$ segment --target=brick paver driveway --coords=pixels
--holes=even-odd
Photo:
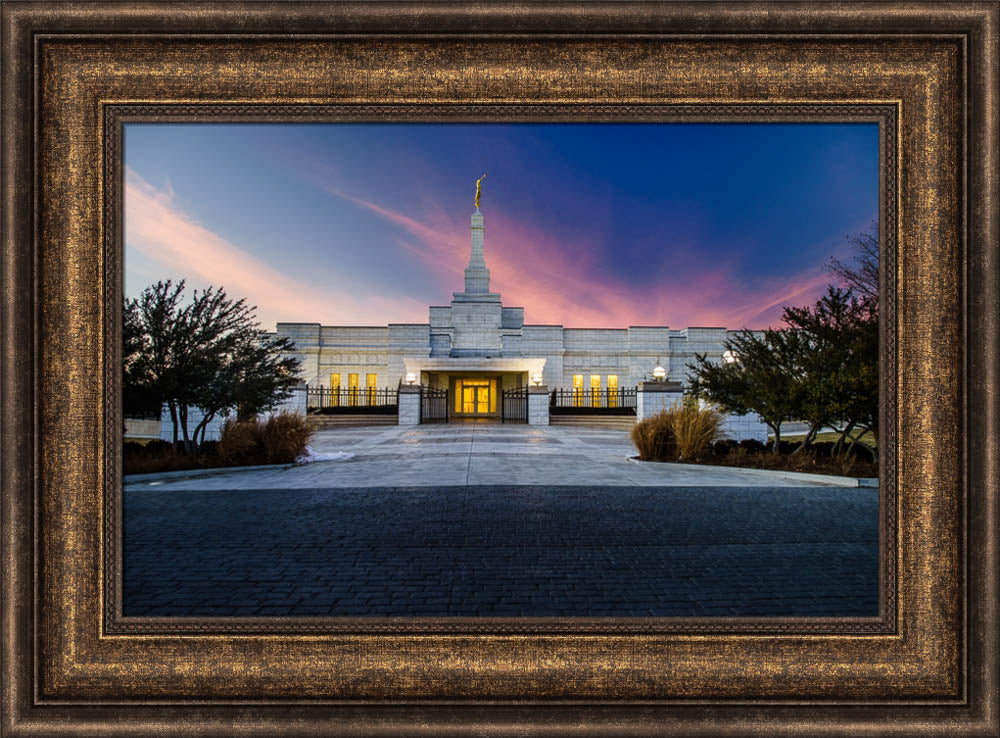
[[[877,614],[877,489],[776,485],[707,470],[701,480],[625,461],[626,443],[605,433],[551,429],[540,434],[522,426],[519,432],[507,428],[370,431],[319,440],[319,447],[357,449],[352,461],[313,464],[293,470],[126,485],[124,531],[124,611],[125,615],[540,616],[647,616],[724,615],[873,616]],[[535,484],[524,483],[533,468]]]

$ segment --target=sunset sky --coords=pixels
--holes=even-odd
[[[186,279],[190,287],[223,286],[231,297],[248,297],[264,327],[273,331],[276,322],[317,322],[331,326],[428,322],[428,305],[446,305],[462,287],[476,179],[486,171],[480,208],[485,218],[486,263],[505,306],[524,306],[526,323],[562,324],[568,327],[625,327],[629,325],[760,327],[777,324],[783,306],[813,302],[832,278],[825,267],[831,256],[850,257],[847,237],[866,229],[877,217],[877,126],[873,124],[130,124],[126,126],[125,293],[132,297],[157,279]]]

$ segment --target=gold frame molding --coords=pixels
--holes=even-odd
[[[541,3],[516,6],[463,3],[3,3],[3,351],[2,358],[3,600],[2,729],[4,735],[297,735],[477,732],[493,734],[678,732],[712,735],[848,733],[990,735],[997,733],[997,409],[998,253],[997,172],[998,4],[994,3]],[[344,621],[127,619],[117,609],[115,532],[120,489],[117,381],[120,289],[120,125],[130,119],[267,118],[472,120],[725,118],[878,119],[883,147],[881,229],[887,248],[881,284],[892,308],[883,314],[883,426],[890,433],[882,469],[883,595],[880,617],[861,621],[529,621]]]

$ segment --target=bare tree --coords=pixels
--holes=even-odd
[[[839,278],[844,286],[860,297],[873,299],[877,301],[879,292],[879,239],[877,222],[873,221],[866,230],[847,239],[854,249],[853,261],[847,264],[833,257],[828,265],[831,272]]]

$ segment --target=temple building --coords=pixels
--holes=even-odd
[[[455,417],[498,418],[500,391],[534,384],[577,392],[583,397],[615,395],[614,391],[652,379],[654,367],[662,366],[670,381],[686,383],[688,365],[699,352],[721,359],[729,332],[723,327],[691,327],[675,330],[665,326],[631,326],[620,328],[574,328],[542,323],[525,323],[524,308],[503,305],[500,293],[490,291],[490,273],[485,258],[485,219],[479,208],[477,191],[476,209],[470,223],[471,249],[462,292],[454,292],[449,305],[430,306],[427,323],[393,323],[383,326],[326,326],[315,323],[277,323],[275,334],[293,340],[306,386],[365,392],[408,383],[449,390],[449,415]]]

